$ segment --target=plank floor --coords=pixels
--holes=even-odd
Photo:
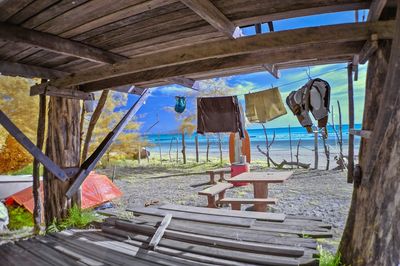
[[[133,219],[125,220],[114,216],[106,219],[101,225],[101,229],[89,230],[69,230],[0,246],[0,265],[107,265],[318,265],[318,255],[316,238],[331,237],[330,225],[311,217],[277,216],[272,215],[271,218],[284,218],[280,221],[267,221],[265,214],[258,219],[256,213],[248,212],[237,213],[225,210],[218,214],[216,209],[208,212],[202,208],[193,207],[174,205],[167,205],[156,208],[139,208],[130,210],[137,216]],[[166,213],[172,214],[172,219],[157,245],[149,250],[149,243]]]

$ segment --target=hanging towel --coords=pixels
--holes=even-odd
[[[253,123],[264,123],[270,121],[287,113],[284,105],[278,88],[274,88],[266,90],[260,92],[250,93],[245,95],[246,109],[246,115],[249,121]]]
[[[203,134],[206,133],[217,133],[238,132],[241,138],[244,138],[244,124],[242,120],[242,114],[238,100],[236,96],[228,96],[226,97],[207,97],[197,98],[197,133]]]

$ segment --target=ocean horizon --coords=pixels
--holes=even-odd
[[[280,127],[278,128],[267,128],[269,141],[271,141],[275,131],[275,140],[271,147],[271,156],[275,159],[290,159],[290,146],[292,146],[292,157],[296,152],[298,141],[301,140],[299,147],[299,153],[303,159],[310,163],[314,156],[314,134],[307,133],[306,129],[302,127],[291,127],[291,140],[289,137],[289,128]],[[150,152],[152,158],[159,158],[160,148],[163,155],[166,160],[171,152],[171,158],[175,158],[177,149],[179,158],[181,159],[182,139],[182,134],[179,133],[149,134],[142,137],[150,144],[146,147]],[[262,128],[253,129],[248,129],[251,143],[251,155],[254,160],[266,159],[264,155],[258,151],[257,146],[265,150],[265,136]],[[204,135],[198,134],[199,150],[200,157],[204,160],[207,147],[207,136],[210,142],[210,157],[214,158],[219,156],[218,141],[218,134],[208,134]],[[328,126],[328,137],[327,141],[332,157],[339,153],[339,146],[337,141],[337,137],[332,126]],[[187,156],[192,159],[195,155],[195,137],[197,133],[185,134],[185,140]],[[229,133],[221,133],[223,157],[228,159],[229,153]],[[347,155],[347,151],[349,132],[349,125],[342,125],[343,139],[343,152]],[[319,149],[320,157],[325,157],[322,139],[319,138]],[[360,138],[356,136],[355,141],[355,145],[356,155],[359,146]],[[356,124],[354,129],[361,129],[361,124]],[[335,129],[339,132],[339,126],[335,125]]]

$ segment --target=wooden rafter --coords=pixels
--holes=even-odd
[[[317,58],[332,58],[340,56],[351,56],[359,52],[364,42],[348,42],[336,44],[324,44],[310,45],[306,47],[299,47],[297,46],[285,49],[281,49],[279,53],[274,50],[250,54],[244,54],[235,56],[220,58],[215,58],[175,65],[168,66],[142,71],[85,84],[80,86],[83,91],[92,91],[119,85],[130,84],[136,84],[144,82],[156,82],[160,80],[165,80],[174,77],[184,76],[189,77],[199,76],[204,74],[210,77],[218,77],[218,71],[232,70],[266,64],[275,64],[299,60],[307,61]]]
[[[209,23],[212,26],[230,38],[235,39],[242,36],[241,29],[233,23],[219,10],[208,0],[180,0],[184,4]]]
[[[316,27],[306,28],[263,34],[241,38],[234,40],[224,40],[216,41],[205,44],[196,44],[161,52],[158,52],[144,56],[138,56],[112,65],[102,66],[86,71],[52,81],[51,84],[56,87],[68,87],[72,85],[84,84],[124,76],[132,73],[159,68],[166,66],[181,65],[189,62],[202,61],[206,59],[216,59],[238,55],[242,55],[254,53],[259,53],[263,51],[277,52],[283,49],[305,47],[312,44],[320,44],[339,43],[355,41],[364,41],[370,38],[370,32],[377,32],[382,39],[391,39],[393,36],[393,21],[380,21],[369,23],[356,23]],[[343,52],[339,50],[336,52],[338,56]],[[169,76],[179,76],[172,72]],[[269,63],[267,57],[263,63]],[[285,58],[286,62],[290,61],[290,58]]]
[[[384,8],[387,3],[387,0],[372,0],[369,10],[368,17],[367,21],[378,21],[382,12]]]
[[[0,39],[18,43],[22,43],[57,53],[75,57],[99,63],[114,63],[121,60],[126,59],[125,57],[91,46],[82,43],[59,37],[55,35],[24,28],[10,24],[4,23],[0,23]]]
[[[32,77],[30,78],[37,77],[47,79],[59,78],[67,75],[69,73],[65,72],[38,66],[22,64],[18,63],[9,62],[0,60],[0,73],[4,75],[15,76]]]

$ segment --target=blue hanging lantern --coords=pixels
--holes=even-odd
[[[183,113],[186,107],[186,99],[185,97],[177,96],[174,98],[176,99],[175,110],[177,113]]]

